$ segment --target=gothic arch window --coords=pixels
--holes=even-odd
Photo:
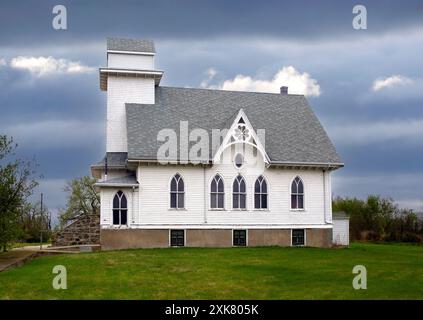
[[[219,175],[217,173],[211,182],[210,193],[210,207],[213,209],[223,209],[224,207],[224,185],[222,177]]]
[[[239,169],[243,166],[244,162],[244,158],[242,154],[241,153],[237,153],[234,158],[234,164],[237,169]]]
[[[297,176],[292,182],[291,187],[291,209],[304,209],[304,186],[303,182],[300,177]]]
[[[113,225],[126,225],[127,223],[127,214],[128,210],[127,203],[127,199],[125,195],[122,191],[119,190],[115,195],[113,201]]]
[[[184,199],[185,193],[184,182],[180,174],[176,174],[172,179],[171,181],[170,188],[170,207],[174,209],[182,209],[186,206],[184,204]]]
[[[240,175],[238,175],[235,179],[233,183],[233,209],[242,209],[240,210],[246,209],[246,184],[244,178]]]
[[[256,181],[255,183],[254,190],[254,197],[255,209],[267,209],[268,207],[268,192],[267,183],[263,176],[259,176]]]

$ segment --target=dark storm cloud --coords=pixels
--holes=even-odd
[[[9,68],[1,68],[6,70],[0,72],[0,79],[2,90],[0,90],[0,99],[2,107],[10,112],[3,113],[0,122],[14,122],[38,119],[45,119],[61,117],[64,119],[75,118],[92,118],[104,115],[105,109],[104,103],[106,99],[99,90],[98,77],[97,72],[81,75],[57,75],[41,77],[35,77],[27,71],[16,70]]]
[[[369,18],[369,33],[381,33],[400,27],[406,27],[420,22],[423,11],[423,3],[419,1],[394,1],[390,0],[380,1],[304,1],[231,1],[225,0],[203,1],[194,0],[140,1],[86,1],[82,0],[59,1],[68,8],[68,30],[64,33],[57,33],[51,27],[52,7],[60,2],[54,1],[13,1],[9,0],[1,2],[0,19],[0,30],[10,30],[1,33],[0,40],[1,45],[22,45],[22,40],[28,45],[37,46],[52,42],[60,43],[85,40],[92,40],[111,35],[151,38],[209,38],[232,35],[269,36],[298,39],[303,38],[311,39],[343,36],[356,36],[351,27],[352,7],[359,3],[367,6]]]

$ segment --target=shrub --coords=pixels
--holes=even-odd
[[[419,220],[415,213],[411,210],[407,209],[400,209],[391,198],[383,198],[379,196],[371,195],[365,200],[361,200],[356,198],[344,198],[338,197],[333,200],[333,211],[345,211],[350,216],[350,236],[352,240],[379,241],[423,242],[423,221]]]

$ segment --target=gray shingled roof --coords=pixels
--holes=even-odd
[[[108,152],[103,159],[99,162],[93,165],[93,167],[104,167],[105,165],[105,159],[107,155],[107,161],[108,167],[126,167],[127,153],[125,152]]]
[[[135,175],[128,175],[128,176],[112,178],[107,180],[102,180],[98,181],[95,185],[100,186],[127,186],[138,185]]]
[[[261,128],[266,130],[265,148],[271,162],[296,163],[314,163],[337,164],[342,162],[321,124],[309,106],[306,98],[302,95],[289,95],[200,89],[165,87],[156,87],[155,105],[126,104],[128,155],[128,159],[156,159],[157,151],[161,143],[157,142],[157,133],[164,128],[174,129],[179,135],[179,121],[188,121],[190,130],[194,128],[201,128],[211,132],[211,129],[221,129],[230,127],[229,120],[234,118],[237,112],[242,108],[256,131]]]
[[[138,52],[142,52],[155,53],[155,51],[154,42],[149,40],[140,40],[120,38],[107,38],[107,50],[128,51]]]
[[[348,213],[347,215],[346,212],[342,211],[337,211],[339,212],[333,212],[333,215],[332,213],[333,220],[342,220],[349,219]]]

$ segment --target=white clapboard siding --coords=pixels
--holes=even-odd
[[[154,104],[154,79],[145,79],[141,78],[108,76],[107,101],[107,152],[127,152],[126,112],[125,103]]]
[[[333,222],[333,243],[337,245],[345,245],[345,246],[349,245],[349,220],[347,219],[334,219]]]
[[[144,70],[154,70],[154,55],[127,54],[117,53],[108,53],[108,67],[111,68],[121,69]]]
[[[128,214],[127,219],[129,226],[136,221],[136,217],[138,206],[138,190],[131,188],[112,188],[106,187],[101,189],[100,196],[101,205],[100,208],[100,224],[103,226],[107,226],[112,225],[113,221],[113,199],[116,193],[120,190],[124,193],[127,199],[128,210]]]
[[[210,168],[204,168],[200,166],[162,165],[140,165],[137,171],[138,181],[141,181],[139,192],[134,194],[137,198],[135,212],[129,212],[134,215],[134,222],[131,221],[133,227],[169,225],[249,225],[253,226],[296,225],[327,225],[328,219],[331,215],[330,196],[330,184],[329,173],[325,173],[321,170],[294,170],[275,168],[256,170],[256,166],[250,167],[251,159],[247,158],[245,166],[239,171],[232,162],[217,164]],[[170,181],[177,172],[183,177],[185,184],[185,210],[170,209]],[[220,174],[224,181],[225,189],[225,210],[210,210],[210,183],[215,174]],[[244,177],[247,187],[247,210],[240,211],[232,209],[232,189],[233,181],[239,173]],[[262,174],[268,183],[268,210],[254,210],[254,181]],[[296,176],[300,176],[303,181],[305,190],[305,209],[298,211],[290,209],[291,183]],[[106,206],[103,202],[111,203],[114,193],[119,190],[106,189],[102,192],[102,209],[110,212],[102,214],[102,223],[107,224],[105,218],[111,216],[111,208]],[[324,201],[326,196],[326,205]]]

